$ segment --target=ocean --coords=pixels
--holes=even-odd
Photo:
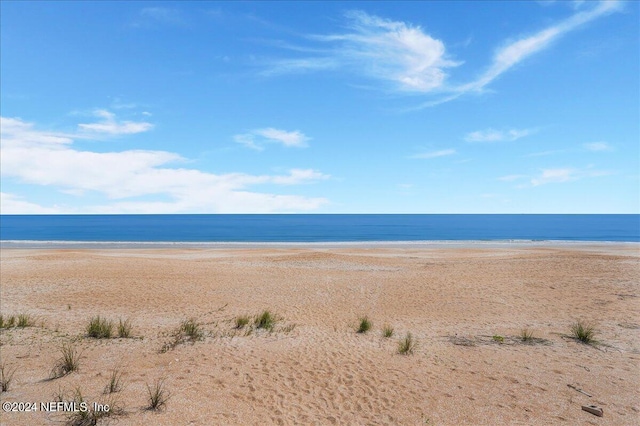
[[[229,215],[0,215],[0,241],[17,243],[29,241],[52,242],[123,242],[248,243],[281,243],[367,242],[468,241],[584,241],[607,242],[640,242],[640,215],[598,215],[464,214],[238,214]]]

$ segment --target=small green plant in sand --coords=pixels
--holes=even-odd
[[[400,340],[398,346],[398,353],[404,355],[408,355],[413,353],[416,345],[416,343],[412,336],[410,332],[408,332],[405,337]]]
[[[525,328],[520,331],[520,338],[522,342],[529,343],[534,341],[534,336],[533,331],[527,328]]]
[[[109,378],[109,381],[106,386],[104,390],[104,394],[110,394],[119,392],[123,389],[124,385],[123,386],[122,372],[116,367],[112,372]]]
[[[6,329],[16,327],[21,328],[35,326],[35,320],[31,315],[24,313],[16,315],[12,315],[6,318],[0,314],[0,329]]]
[[[497,342],[498,343],[504,343],[504,337],[496,334],[492,336],[493,341]]]
[[[35,321],[30,315],[22,313],[24,314],[19,314],[17,317],[17,322],[16,326],[20,328],[29,327],[35,325]]]
[[[393,327],[389,325],[386,325],[383,327],[382,334],[384,338],[388,338],[392,337],[394,333],[394,329]]]
[[[202,329],[200,324],[193,318],[191,318],[182,322],[177,330],[173,334],[173,338],[170,342],[166,342],[160,350],[161,354],[173,349],[180,344],[189,342],[193,343],[204,338],[204,332]]]
[[[165,405],[168,400],[170,396],[169,392],[165,389],[164,384],[164,380],[159,379],[152,385],[147,385],[148,397],[147,402],[148,400],[147,410],[159,410]]]
[[[94,404],[90,404],[84,397],[80,388],[78,387],[75,391],[72,399],[78,409],[70,413],[67,418],[66,425],[69,426],[91,426],[98,425],[102,418],[108,417],[114,414],[121,414],[123,410],[122,410],[114,399],[110,399],[106,404],[101,404],[101,409],[94,408]]]
[[[275,315],[270,312],[269,310],[265,310],[260,314],[256,316],[254,320],[254,324],[257,329],[264,329],[270,331],[272,331],[277,321]]]
[[[51,372],[50,377],[53,379],[62,377],[70,373],[78,370],[79,366],[79,361],[81,356],[77,349],[71,344],[63,344],[61,348],[62,356],[61,358],[57,360]]]
[[[118,335],[121,338],[127,338],[131,337],[132,325],[130,320],[128,319],[124,320],[120,317],[119,322],[117,329]]]
[[[583,343],[587,344],[591,344],[595,343],[594,337],[595,335],[595,327],[591,324],[585,323],[581,321],[578,321],[571,326],[571,333],[574,338]]]
[[[372,328],[372,324],[370,320],[369,320],[367,316],[365,316],[360,318],[359,323],[358,330],[357,328],[357,333],[363,334],[367,332]]]
[[[199,323],[193,318],[187,320],[182,323],[180,328],[180,332],[184,334],[188,340],[193,341],[202,340],[204,333]]]
[[[4,329],[14,327],[16,322],[16,317],[12,315],[6,318],[1,314],[0,315],[0,329]]]
[[[105,318],[103,318],[98,315],[92,318],[89,323],[87,327],[87,336],[100,339],[105,338],[111,338],[113,331],[113,323]]]
[[[13,377],[16,370],[15,368],[11,369],[7,367],[4,361],[0,366],[0,392],[5,392],[9,390],[10,385],[13,380]]]
[[[250,319],[248,315],[242,315],[235,318],[235,328],[237,329],[241,329],[248,325],[250,321]]]

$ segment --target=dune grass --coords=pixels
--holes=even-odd
[[[52,379],[59,378],[78,370],[79,368],[79,361],[81,356],[78,350],[71,344],[63,344],[61,348],[62,356],[55,363],[50,376]]]
[[[87,327],[87,334],[89,337],[101,339],[104,338],[111,338],[113,333],[114,326],[112,321],[106,319],[98,315],[92,318],[89,323]]]
[[[0,366],[0,392],[4,392],[8,391],[11,384],[13,380],[13,378],[16,368],[11,369],[6,366],[6,363],[3,362]]]
[[[104,394],[110,394],[120,392],[124,387],[122,376],[122,372],[116,367],[112,372],[109,378],[109,381],[106,386],[104,390]]]
[[[242,315],[235,318],[235,328],[237,329],[241,329],[248,325],[250,321],[250,319],[248,315]]]
[[[383,327],[382,334],[384,338],[389,338],[393,336],[394,332],[394,328],[388,324]]]
[[[365,316],[360,318],[359,323],[358,330],[357,328],[357,333],[363,334],[369,331],[372,327],[372,322],[369,320],[367,316]]]
[[[400,340],[398,346],[398,353],[404,355],[409,355],[413,353],[416,346],[416,342],[410,332],[408,332],[405,337]]]
[[[255,317],[254,322],[256,329],[264,329],[270,331],[272,331],[277,321],[276,316],[267,309],[260,314]]]
[[[594,325],[580,321],[578,321],[571,325],[571,335],[577,340],[585,344],[594,344],[595,342],[594,338],[596,331]]]
[[[168,400],[170,396],[169,392],[165,388],[163,379],[159,379],[152,385],[147,384],[148,397],[147,400],[147,409],[156,411],[161,409],[165,405]]]
[[[35,325],[35,319],[31,315],[24,313],[16,315],[12,315],[5,318],[4,315],[0,314],[0,329],[6,329],[15,327],[20,328],[30,327]]]
[[[520,331],[520,338],[522,342],[528,343],[533,342],[535,338],[534,337],[533,331],[527,328],[525,328]]]
[[[117,328],[118,337],[123,338],[127,338],[131,337],[132,325],[130,320],[128,319],[122,320],[124,319],[120,318],[119,321]]]
[[[194,341],[200,340],[205,336],[200,324],[193,318],[187,320],[182,322],[180,327],[180,331],[185,337],[186,335],[187,340]]]

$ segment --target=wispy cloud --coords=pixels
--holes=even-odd
[[[411,109],[430,107],[454,100],[467,93],[482,93],[487,86],[503,74],[533,55],[548,48],[556,41],[577,28],[598,18],[614,12],[621,8],[619,0],[603,0],[590,7],[586,6],[587,2],[580,3],[572,15],[567,18],[534,33],[509,40],[495,51],[489,65],[472,81],[465,83],[451,83],[450,71],[464,62],[447,55],[445,43],[429,34],[421,27],[408,22],[390,20],[360,11],[351,11],[346,14],[346,31],[337,34],[307,35],[304,39],[309,43],[316,42],[327,48],[303,47],[284,44],[278,46],[298,54],[306,54],[306,56],[274,60],[262,71],[262,75],[274,75],[305,71],[317,71],[335,69],[349,69],[358,74],[381,81],[389,88],[403,92],[431,95],[440,94],[439,98],[433,98]]]
[[[340,63],[332,58],[304,58],[302,59],[287,59],[271,62],[267,68],[261,72],[262,75],[267,76],[273,76],[285,74],[298,73],[314,71],[335,69],[340,67]]]
[[[586,143],[582,146],[586,149],[590,151],[598,152],[605,151],[612,151],[613,147],[607,143],[605,142],[595,142],[593,143]]]
[[[327,180],[330,176],[313,169],[291,169],[287,173],[270,175],[254,175],[243,173],[216,174],[204,171],[178,167],[186,161],[178,154],[166,151],[132,150],[113,152],[97,152],[74,149],[75,137],[36,129],[33,124],[14,118],[1,118],[0,129],[1,150],[0,169],[3,179],[12,178],[22,183],[48,187],[70,194],[81,194],[88,192],[104,196],[110,201],[102,205],[88,205],[81,208],[69,208],[55,207],[56,211],[76,212],[137,213],[222,212],[226,213],[251,212],[303,211],[314,210],[327,203],[328,199],[293,195],[284,195],[249,191],[250,187],[258,185],[296,185]],[[48,211],[54,207],[39,206],[15,194],[5,193],[1,207],[3,214],[32,212],[36,213]],[[147,201],[155,197],[159,197],[170,201]],[[142,202],[138,197],[146,197]]]
[[[442,150],[419,153],[411,156],[410,158],[417,159],[428,159],[446,156],[452,155],[456,153],[455,149],[446,149]]]
[[[310,35],[306,37],[310,40],[325,43],[332,46],[328,54],[324,55],[299,59],[275,60],[265,73],[274,74],[302,70],[325,69],[341,67],[351,69],[357,73],[391,84],[393,88],[403,91],[425,93],[440,89],[444,84],[447,76],[446,69],[457,66],[460,62],[449,59],[443,42],[430,36],[421,27],[404,22],[388,20],[360,11],[351,11],[346,14],[348,32],[328,35]]]
[[[488,129],[484,130],[476,131],[467,134],[464,138],[465,141],[470,142],[491,142],[514,141],[534,133],[535,129],[515,129],[503,130]]]
[[[596,170],[590,166],[582,169],[566,168],[543,169],[539,175],[531,179],[530,183],[533,187],[551,183],[560,183],[578,180],[585,178],[591,178],[607,176],[611,175],[611,172],[604,170]]]
[[[246,133],[235,135],[233,140],[249,148],[257,150],[263,150],[265,145],[269,143],[277,143],[287,147],[307,147],[310,138],[298,130],[292,131],[288,131],[272,128],[265,128],[261,129],[256,129]]]
[[[145,132],[150,130],[153,128],[153,124],[146,122],[122,121],[116,120],[116,115],[106,110],[94,110],[94,115],[102,119],[100,122],[94,123],[88,123],[78,124],[78,129],[81,131],[91,133],[101,133],[111,135],[133,134]]]
[[[474,81],[458,88],[459,92],[480,91],[490,83],[512,67],[529,57],[549,47],[555,41],[567,33],[595,19],[618,10],[620,6],[617,0],[600,1],[593,9],[578,12],[555,25],[546,28],[536,33],[507,43],[495,52],[492,63],[487,70]]]
[[[541,173],[538,177],[531,179],[531,183],[533,186],[537,186],[550,183],[558,183],[571,181],[577,179],[576,170],[568,168],[562,168],[558,169],[543,169]]]
[[[536,157],[547,156],[559,153],[565,152],[568,150],[546,150],[548,151],[544,151],[532,153],[525,155],[525,157]]]

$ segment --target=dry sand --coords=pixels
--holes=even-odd
[[[9,391],[1,394],[2,401],[45,402],[80,388],[88,403],[110,400],[102,392],[114,367],[123,371],[125,389],[111,396],[124,411],[110,421],[119,425],[387,424],[400,425],[463,425],[553,424],[640,425],[640,252],[638,244],[596,246],[491,248],[389,248],[52,250],[2,249],[1,254],[1,309],[4,316],[27,312],[38,320],[36,327],[4,329],[0,334],[2,363],[17,369]],[[131,318],[134,339],[93,339],[84,336],[89,319],[98,313],[111,319]],[[47,380],[64,342],[73,342],[82,352],[79,371],[54,380]],[[234,330],[234,319],[240,315],[254,315],[267,308],[281,317],[273,332]],[[182,321],[191,316],[202,324],[204,340],[181,344],[161,354],[162,348]],[[1,413],[2,425],[61,424],[66,414],[40,411],[33,413]],[[569,329],[576,319],[595,323],[599,345],[586,345],[569,338]],[[157,412],[147,410],[147,385],[160,378],[171,395],[165,407]],[[413,355],[397,354],[398,339],[410,331],[418,343]],[[369,316],[374,326],[366,335],[355,333],[359,316]],[[518,336],[523,328],[529,328],[539,340],[532,344],[521,343]],[[603,407],[604,417],[597,417],[580,409],[588,403]],[[393,337],[383,338],[381,332],[386,323],[395,329]],[[572,385],[592,395],[587,396],[567,386]],[[493,339],[494,334],[505,337],[502,343]]]

